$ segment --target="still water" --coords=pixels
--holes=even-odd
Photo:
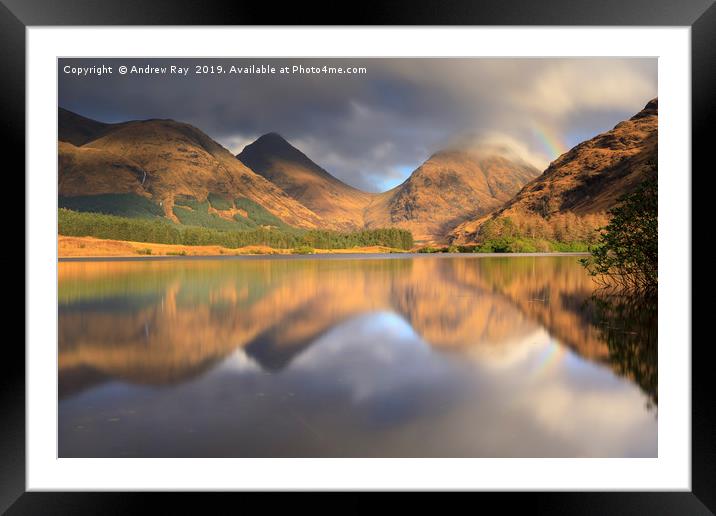
[[[575,257],[383,256],[355,257],[255,257],[234,259],[67,262],[59,263],[59,456],[64,457],[508,457],[657,456],[656,308],[594,298],[592,284]]]

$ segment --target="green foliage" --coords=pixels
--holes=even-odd
[[[592,250],[592,256],[581,261],[591,275],[606,286],[629,291],[655,291],[658,283],[658,233],[657,178],[655,174],[642,182],[635,191],[621,198],[618,206],[610,211],[612,217],[610,221],[601,231],[599,244]]]
[[[238,221],[227,220],[213,213],[208,213],[207,211],[195,210],[182,206],[174,206],[173,211],[175,215],[182,225],[195,226],[228,231],[233,230],[241,230],[252,229],[256,227],[255,225]]]
[[[296,231],[296,229],[286,224],[277,217],[258,204],[246,198],[242,198],[232,201],[211,192],[205,201],[200,202],[194,197],[183,195],[176,196],[173,212],[182,225],[196,226],[226,231],[242,231],[258,229],[263,226],[271,226],[287,231]],[[245,210],[248,217],[237,214],[230,220],[225,219],[214,213],[208,213],[209,204],[217,210],[228,210],[234,207]]]
[[[499,238],[504,238],[506,239],[514,237],[518,234],[518,230],[510,217],[501,217],[503,218],[491,219],[485,222],[480,228],[479,233],[479,237],[481,241],[495,240]]]
[[[538,252],[535,243],[528,239],[517,238],[513,240],[508,243],[509,252],[518,253],[533,253]]]
[[[152,254],[152,250],[149,248],[144,248],[140,249],[137,249],[137,254],[144,255],[150,255]]]
[[[249,221],[245,222],[241,220],[233,221],[225,219],[214,213],[208,213],[209,204],[214,194],[210,194],[207,200],[199,202],[194,196],[181,195],[177,195],[174,200],[173,212],[181,224],[189,226],[196,226],[227,231],[252,229],[257,227]],[[221,197],[215,196],[212,202],[222,202],[217,200]]]
[[[254,221],[248,218],[244,217],[240,214],[235,214],[233,218],[239,225],[243,229],[254,229],[260,227]]]
[[[290,251],[294,254],[302,254],[300,255],[314,254],[315,252],[314,248],[311,247],[306,245],[300,245],[294,248]]]
[[[214,209],[222,211],[225,210],[231,210],[234,206],[232,200],[214,193],[213,192],[208,194],[208,200],[211,205]]]
[[[61,206],[72,206],[78,208],[70,212],[61,212],[61,226],[65,227],[64,235],[83,235],[114,239],[192,245],[215,244],[231,247],[260,244],[281,248],[292,248],[298,245],[304,245],[315,248],[349,248],[363,246],[382,246],[406,250],[413,246],[413,236],[409,231],[394,228],[365,230],[356,232],[342,232],[317,230],[307,231],[290,226],[260,205],[247,198],[239,198],[232,201],[211,192],[205,201],[200,201],[190,195],[176,195],[174,201],[173,212],[181,225],[176,225],[164,218],[161,207],[149,200],[135,194],[112,194],[80,197],[60,198]],[[210,205],[216,209],[229,209],[233,207],[244,210],[248,217],[236,214],[233,220],[228,220],[208,211]],[[96,214],[121,215],[121,219],[103,219]],[[132,222],[135,217],[139,219],[153,219],[157,224],[142,224],[139,220]],[[77,215],[79,211],[96,216],[82,218]]]
[[[382,229],[376,229],[364,230],[353,232],[341,232],[322,230],[311,230],[304,233],[301,237],[302,241],[308,245],[316,248],[335,249],[339,248],[344,249],[363,246],[383,246],[407,250],[413,246],[413,237],[411,232],[403,229],[393,228],[384,228]]]
[[[158,218],[154,219],[129,218],[103,214],[78,212],[60,208],[58,212],[58,230],[60,235],[75,236],[92,236],[98,238],[174,244],[180,244],[181,233],[176,226],[163,219]]]
[[[356,232],[314,231],[299,231],[294,228],[290,231],[261,227],[244,230],[223,230],[191,225],[178,225],[161,218],[151,219],[128,218],[102,214],[77,212],[61,208],[58,212],[58,226],[59,234],[69,236],[90,236],[98,238],[171,244],[194,245],[218,245],[230,248],[235,248],[251,245],[264,245],[276,248],[290,249],[302,246],[326,249],[342,249],[360,246],[382,246],[409,250],[413,244],[412,234],[408,231],[396,228],[367,230]]]
[[[466,246],[460,245],[456,245],[452,244],[448,246],[438,247],[427,246],[417,250],[418,253],[425,253],[429,254],[436,253],[469,253],[476,252],[477,246],[473,245]]]
[[[494,238],[484,242],[479,246],[480,250],[477,252],[486,253],[506,253],[510,252],[510,243],[507,239],[503,238]]]
[[[126,217],[147,218],[155,218],[164,216],[162,208],[151,200],[136,194],[100,194],[96,195],[76,196],[58,196],[58,207],[81,212],[86,212],[101,213]]]
[[[249,218],[255,225],[264,226],[274,226],[283,229],[289,229],[289,226],[276,216],[268,211],[262,206],[247,198],[238,198],[234,200],[236,208],[245,210]],[[236,215],[235,220],[246,219],[240,215]]]
[[[551,242],[552,247],[554,251],[559,252],[589,252],[592,247],[591,245],[585,242]]]
[[[486,241],[467,252],[486,253],[525,253],[548,252],[587,252],[589,249],[589,245],[583,242],[571,242],[567,243],[536,238],[518,237],[512,237],[510,238],[496,238]]]
[[[196,212],[207,213],[208,211],[209,203],[208,199],[200,202],[199,200],[192,196],[180,194],[175,196],[174,202],[175,207],[180,206],[187,207]]]
[[[579,217],[571,213],[552,215],[548,220],[540,217],[521,217],[517,214],[515,219],[508,217],[500,217],[488,220],[481,225],[478,234],[479,245],[475,248],[473,252],[488,253],[524,253],[547,252],[587,252],[596,240],[597,233],[593,228],[594,221],[598,220],[598,216]]]
[[[502,239],[506,240],[528,238],[534,241],[555,242],[569,245],[578,243],[582,245],[582,249],[586,249],[587,245],[595,244],[599,238],[598,228],[609,222],[609,216],[605,213],[596,213],[579,216],[570,212],[553,213],[547,218],[538,215],[515,213],[508,217],[499,217],[487,220],[480,226],[477,236],[477,240],[482,243]]]

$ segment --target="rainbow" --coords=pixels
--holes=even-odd
[[[540,143],[550,160],[553,160],[568,150],[567,146],[561,138],[550,128],[544,125],[533,124],[532,128],[533,134]]]
[[[542,355],[537,366],[534,371],[534,376],[539,375],[555,369],[565,356],[566,352],[565,348],[557,343],[554,339],[550,339],[550,342],[546,350]]]

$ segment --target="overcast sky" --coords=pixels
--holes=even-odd
[[[542,170],[559,154],[638,112],[657,92],[657,62],[656,58],[512,59],[61,59],[59,69],[59,105],[89,118],[110,122],[152,118],[169,118],[195,125],[236,154],[261,134],[276,131],[328,171],[351,185],[370,191],[383,191],[400,183],[431,154],[457,141],[505,146]],[[294,66],[366,67],[365,74],[280,73],[281,68]],[[117,74],[120,66],[190,67],[190,74]],[[242,68],[252,64],[274,66],[274,74],[229,74],[231,65]],[[88,67],[110,65],[113,73],[100,75],[64,73],[64,67]],[[227,73],[196,75],[195,65],[222,65]]]

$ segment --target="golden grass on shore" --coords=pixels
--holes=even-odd
[[[255,245],[232,249],[216,245],[194,246],[151,243],[115,240],[99,239],[91,237],[73,237],[59,235],[58,240],[58,257],[120,257],[153,256],[223,256],[293,254],[291,249],[276,249],[261,245]],[[405,251],[381,246],[368,246],[345,249],[315,249],[315,254],[378,253],[392,253]]]

